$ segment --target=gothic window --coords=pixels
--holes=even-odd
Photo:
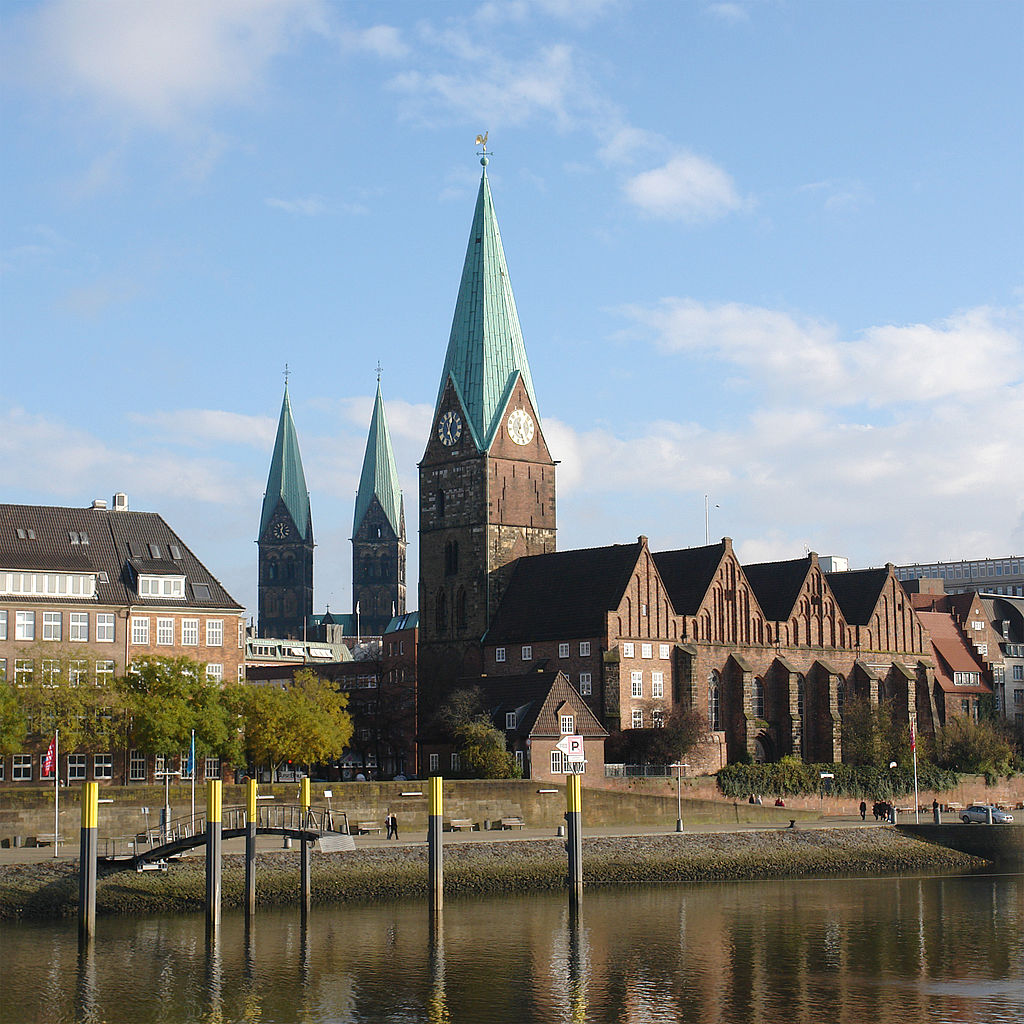
[[[295,574],[295,567],[293,559],[287,559],[284,563],[284,577],[286,581],[293,581]]]
[[[455,575],[458,571],[459,559],[458,540],[451,540],[446,543],[445,548],[445,575]]]
[[[382,529],[379,525],[374,528],[374,535],[375,539],[382,539]]]
[[[763,681],[759,678],[755,678],[753,685],[753,713],[755,718],[761,719],[765,719],[765,693]]]
[[[708,718],[711,729],[718,732],[721,728],[720,701],[720,675],[716,670],[712,670],[709,676],[708,707]]]
[[[297,606],[296,598],[294,594],[286,594],[284,602],[284,615],[287,617],[291,617],[296,614]]]
[[[270,581],[277,581],[279,573],[279,568],[277,559],[270,559],[268,563],[268,577]]]
[[[437,513],[439,517],[443,518],[445,514],[445,495],[443,490],[439,490],[437,497]]]
[[[456,597],[456,625],[458,630],[462,631],[467,628],[466,593],[464,588],[460,587]]]
[[[436,603],[436,627],[438,631],[444,631],[447,627],[447,605],[446,596],[443,590],[439,590],[437,594]]]
[[[391,572],[391,565],[389,559],[386,557],[382,557],[380,561],[380,575],[382,579],[389,579]]]

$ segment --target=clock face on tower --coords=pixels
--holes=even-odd
[[[271,529],[271,533],[274,538],[280,540],[286,539],[290,533],[290,528],[288,523],[282,521],[275,524]]]
[[[535,428],[533,420],[525,410],[520,408],[512,412],[507,422],[507,428],[509,436],[515,443],[522,446],[528,444],[534,436]]]
[[[448,410],[439,419],[437,429],[437,435],[442,444],[446,446],[454,445],[460,438],[462,431],[462,422],[458,413],[453,410]]]

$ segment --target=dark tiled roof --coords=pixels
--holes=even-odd
[[[188,585],[188,600],[182,604],[216,608],[241,608],[158,514],[137,511],[0,504],[0,567],[58,572],[94,572],[101,575],[97,583],[96,603],[123,606],[139,601],[135,588],[135,574],[130,567],[132,561],[161,568],[143,568],[143,572],[185,575]],[[209,597],[195,598],[194,585],[209,588]],[[78,538],[78,543],[72,543],[71,534]]]
[[[558,708],[567,703],[571,707],[575,720],[576,733],[585,737],[603,737],[609,735],[580,695],[561,671],[545,671],[528,673],[516,676],[485,676],[464,680],[465,684],[480,687],[483,692],[483,700],[497,728],[504,730],[506,712],[518,712],[517,732],[524,736],[532,735],[559,736]]]
[[[559,552],[521,558],[517,561],[509,584],[485,641],[489,643],[576,637],[597,637],[605,633],[607,613],[619,607],[642,546],[638,543]]]
[[[871,569],[826,573],[826,579],[837,601],[847,623],[851,625],[868,625],[888,577],[888,570],[884,568]]]
[[[809,556],[801,559],[746,565],[742,567],[760,606],[768,620],[781,622],[789,618],[810,568],[811,561]]]
[[[682,615],[693,615],[697,613],[724,555],[726,543],[720,542],[714,545],[654,553],[652,555],[676,613]]]

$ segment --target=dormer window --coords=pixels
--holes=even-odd
[[[517,714],[514,710],[506,713],[506,730],[513,730],[517,728]]]
[[[140,597],[165,598],[180,600],[184,599],[184,576],[161,576],[140,574],[138,578],[138,593]]]

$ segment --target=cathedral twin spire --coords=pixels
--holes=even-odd
[[[301,538],[311,539],[312,529],[309,496],[305,480],[294,421],[292,415],[288,387],[286,382],[273,455],[262,510],[259,536],[263,537],[280,503],[283,502]]]
[[[362,466],[355,507],[353,527],[353,538],[357,534],[375,496],[378,501],[396,536],[402,535],[403,499],[380,386],[379,378],[375,400]]]

